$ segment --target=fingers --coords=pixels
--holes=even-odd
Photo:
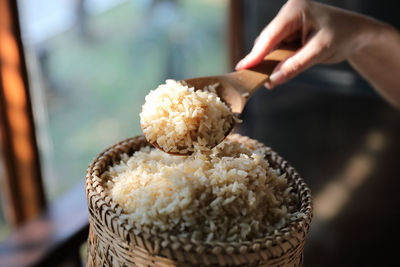
[[[284,5],[278,14],[264,30],[260,34],[257,38],[255,43],[250,53],[237,64],[236,69],[237,70],[249,68],[257,64],[283,40],[297,31],[301,29],[303,21],[301,9],[294,9],[287,5],[289,2]]]
[[[329,43],[323,35],[323,32],[319,32],[314,36],[295,54],[289,58],[279,64],[269,78],[269,80],[265,86],[270,89],[289,80],[294,77],[301,72],[305,70],[315,64],[320,62],[326,56],[324,52],[326,51]]]

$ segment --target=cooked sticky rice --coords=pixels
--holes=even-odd
[[[271,168],[264,156],[265,149],[258,147],[250,148],[241,143],[232,141],[229,138],[209,151],[197,151],[189,156],[172,156],[157,149],[146,147],[142,148],[131,156],[124,154],[120,162],[110,167],[101,177],[107,192],[115,202],[123,208],[123,214],[119,217],[126,220],[140,230],[146,227],[153,233],[160,235],[167,234],[197,242],[233,242],[248,241],[263,237],[279,229],[298,216],[297,195],[289,185],[285,176]]]
[[[153,90],[146,96],[140,117],[143,134],[150,143],[157,144],[160,148],[166,152],[173,152],[181,154],[187,154],[199,149],[213,147],[222,141],[225,137],[227,132],[231,129],[234,118],[230,109],[217,95],[215,89],[218,84],[207,86],[202,90],[195,90],[194,87],[190,87],[182,82],[178,82],[174,80],[167,80],[165,84],[160,85],[157,89]]]

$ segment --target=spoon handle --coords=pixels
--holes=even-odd
[[[243,90],[251,95],[262,85],[267,81],[275,68],[280,62],[286,59],[294,54],[300,47],[300,43],[292,43],[287,45],[283,45],[269,54],[257,65],[251,68],[237,71],[238,72],[229,73],[228,75],[235,80],[235,81],[241,88]]]

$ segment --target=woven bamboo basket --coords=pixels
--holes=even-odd
[[[312,216],[312,203],[310,190],[296,171],[281,157],[271,149],[267,147],[266,157],[269,161],[271,166],[287,174],[289,183],[298,194],[300,201],[298,210],[306,215],[293,221],[283,228],[271,235],[249,242],[216,242],[212,244],[204,243],[193,243],[187,240],[180,239],[175,236],[165,236],[161,237],[156,235],[146,228],[139,229],[119,217],[123,212],[122,208],[107,195],[99,177],[111,165],[120,161],[120,155],[124,153],[131,155],[142,147],[149,145],[143,136],[137,136],[118,143],[99,154],[90,165],[87,171],[86,182],[86,192],[88,204],[90,227],[89,231],[87,263],[87,267],[110,266],[302,266],[303,260],[303,249]],[[231,139],[245,144],[254,148],[255,142],[249,138],[235,134],[231,135]],[[255,145],[263,145],[259,143]]]

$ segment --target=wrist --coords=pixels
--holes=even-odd
[[[357,39],[357,45],[354,46],[355,49],[348,59],[351,62],[367,56],[373,54],[375,49],[379,49],[382,43],[389,42],[393,41],[391,40],[394,31],[393,27],[385,23],[375,20],[371,18],[366,18],[367,23],[362,23],[363,27],[360,31],[359,35]]]

